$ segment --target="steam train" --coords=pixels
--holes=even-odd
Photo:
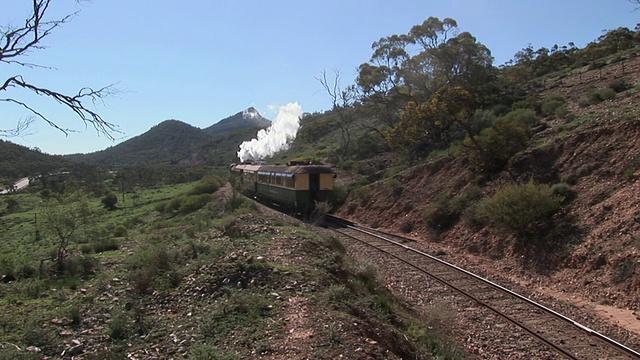
[[[309,211],[313,209],[316,203],[329,200],[334,184],[335,174],[333,170],[327,166],[311,165],[307,163],[293,162],[286,165],[244,164],[232,164],[230,168],[239,175],[241,189],[258,198],[301,211]]]

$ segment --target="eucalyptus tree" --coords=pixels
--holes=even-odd
[[[485,94],[484,87],[495,80],[496,74],[490,50],[468,32],[459,32],[457,22],[449,17],[442,20],[431,16],[421,24],[413,26],[406,35],[394,35],[381,39],[373,44],[373,54],[369,62],[361,65],[356,83],[363,96],[362,103],[383,110],[376,112],[384,117],[389,128],[387,139],[392,146],[397,147],[407,145],[414,150],[431,148],[425,144],[430,141],[446,143],[448,138],[447,133],[452,126],[461,126],[467,123],[461,116],[471,116],[477,105],[483,103],[482,98]],[[450,104],[454,100],[465,101],[461,106],[465,111],[453,111],[456,104]]]

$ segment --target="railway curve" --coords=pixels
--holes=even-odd
[[[640,359],[640,352],[602,334],[546,306],[527,298],[500,285],[424,252],[407,245],[408,239],[361,226],[346,220],[331,216],[327,220],[327,226],[342,238],[376,250],[429,278],[444,296],[458,296],[470,301],[472,306],[479,305],[495,315],[510,326],[508,331],[522,333],[514,337],[533,347],[544,347],[536,351],[541,354],[547,353],[550,358],[560,355],[569,359]],[[514,344],[503,344],[507,347]]]

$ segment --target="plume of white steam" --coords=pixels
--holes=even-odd
[[[302,108],[296,101],[280,107],[277,115],[271,126],[258,132],[257,137],[249,141],[245,141],[239,147],[237,155],[242,163],[247,160],[259,160],[272,155],[282,150],[286,150],[291,140],[295,139],[298,130],[300,126],[300,117],[302,114]]]

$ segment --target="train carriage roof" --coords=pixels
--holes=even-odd
[[[255,172],[259,170],[264,165],[244,164],[233,165],[232,168],[233,170],[238,171]]]
[[[314,174],[334,174],[334,171],[330,167],[318,165],[295,165],[291,166],[283,165],[270,165],[248,164],[239,164],[230,166],[233,171],[254,172],[268,172],[292,174],[301,174],[305,173]]]
[[[334,174],[333,170],[329,167],[325,166],[313,165],[298,165],[294,166],[274,165],[262,165],[258,171],[273,172],[279,173],[298,174],[306,173],[313,174]]]

